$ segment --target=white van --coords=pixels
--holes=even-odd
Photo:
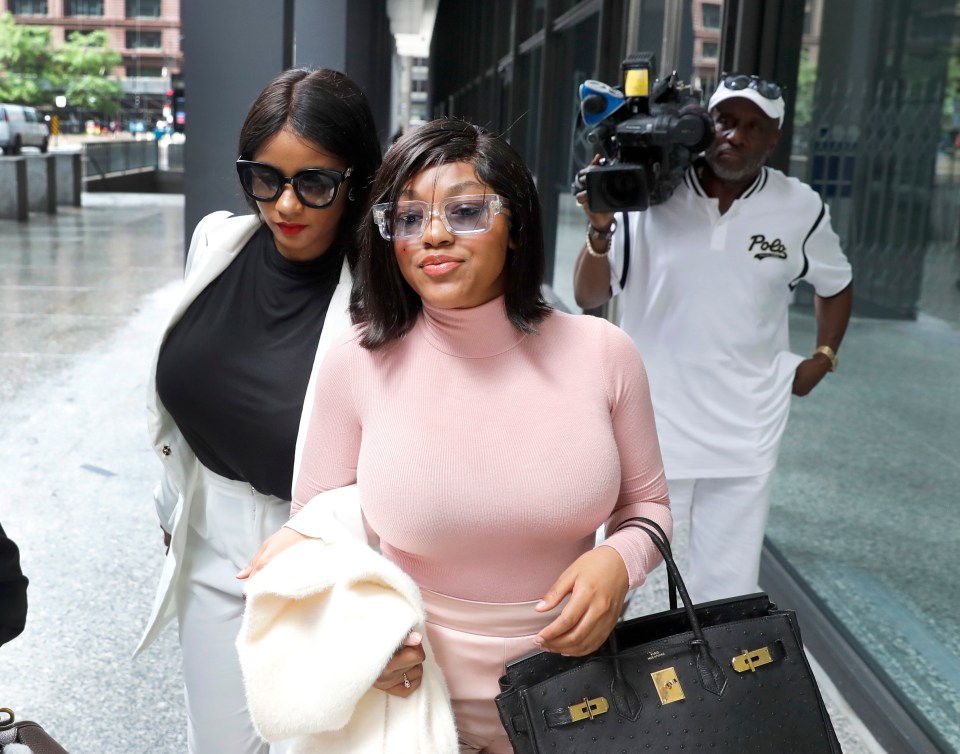
[[[0,147],[5,154],[19,155],[23,146],[29,146],[38,147],[42,153],[46,153],[49,145],[49,134],[47,126],[43,118],[34,107],[0,103]]]

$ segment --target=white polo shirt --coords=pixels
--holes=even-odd
[[[753,476],[769,472],[775,466],[779,444],[788,416],[794,370],[804,357],[789,352],[788,311],[793,287],[801,280],[811,283],[819,296],[830,297],[842,291],[851,281],[851,268],[830,225],[829,212],[819,195],[805,184],[765,166],[752,186],[721,216],[717,199],[708,197],[693,166],[668,201],[642,212],[630,213],[630,262],[623,290],[621,327],[633,337],[647,368],[667,479]],[[618,293],[625,230],[620,222],[610,251],[613,293]]]

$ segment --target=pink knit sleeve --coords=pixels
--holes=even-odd
[[[318,371],[315,386],[315,399],[305,438],[300,472],[295,482],[291,513],[292,517],[317,494],[355,483],[361,434],[359,417],[355,406],[353,390],[353,364],[360,348],[352,334],[348,339],[333,343]]]
[[[633,527],[616,533],[617,527],[628,518],[642,516],[657,522],[668,535],[672,536],[672,517],[646,373],[639,353],[631,339],[617,327],[604,323],[602,330],[604,340],[602,361],[611,405],[611,417],[621,465],[621,483],[618,501],[606,525],[607,537],[602,545],[616,549],[626,564],[630,580],[630,589],[640,586],[647,576],[662,560],[659,552],[644,532]]]

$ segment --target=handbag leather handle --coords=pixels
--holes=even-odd
[[[660,525],[653,520],[640,517],[635,517],[635,519],[626,519],[623,523],[633,520],[640,520],[644,521],[654,528],[658,534],[672,560],[672,546],[669,539]],[[668,591],[669,604],[670,610],[676,610],[678,606],[677,597],[677,587],[672,572],[668,567],[667,571]],[[625,528],[641,528],[635,526]],[[622,528],[622,525],[617,529]]]
[[[712,656],[709,646],[693,608],[693,604],[681,575],[673,557],[668,538],[662,528],[653,520],[643,517],[633,517],[627,519],[618,526],[618,531],[625,528],[637,528],[647,533],[662,555],[668,574],[680,595],[690,628],[694,636],[690,646],[697,652],[697,668],[704,689],[720,697],[726,687],[727,681],[722,668]]]

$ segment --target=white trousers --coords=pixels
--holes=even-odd
[[[759,564],[770,504],[770,495],[773,471],[760,476],[731,478],[667,480],[674,522],[682,525],[689,521],[689,545],[687,566],[680,565],[682,577],[694,602],[704,602],[758,591]]]
[[[188,750],[190,754],[279,754],[285,747],[265,743],[257,734],[247,708],[243,680],[235,645],[241,624],[244,606],[242,595],[244,583],[235,576],[249,561],[264,541],[289,519],[290,502],[255,492],[248,484],[226,479],[204,469],[205,505],[197,504],[192,509],[181,578],[178,585],[177,604],[188,719]]]

